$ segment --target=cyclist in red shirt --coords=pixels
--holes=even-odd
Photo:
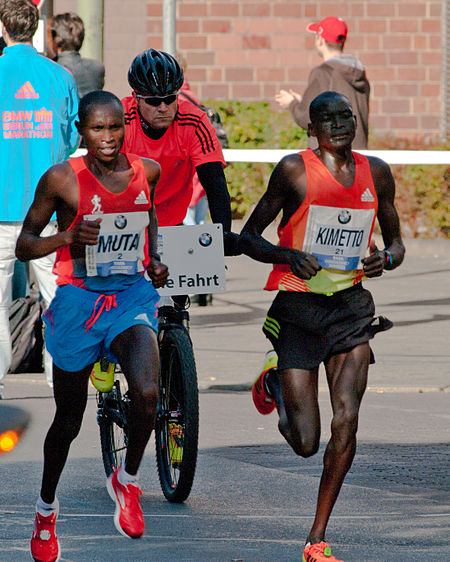
[[[123,151],[157,160],[161,167],[161,176],[155,195],[155,205],[159,226],[182,225],[192,196],[192,181],[195,171],[207,195],[212,222],[223,224],[225,255],[238,255],[238,235],[231,232],[231,217],[230,200],[223,168],[225,164],[220,143],[213,126],[204,112],[178,93],[183,83],[183,69],[174,57],[165,52],[149,49],[136,56],[131,65],[128,74],[128,82],[133,90],[132,95],[121,100],[125,111],[126,132]]]

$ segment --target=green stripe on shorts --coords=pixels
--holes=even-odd
[[[277,320],[268,316],[267,316],[263,326],[263,330],[264,329],[271,334],[277,339],[278,339],[280,330],[280,325]]]

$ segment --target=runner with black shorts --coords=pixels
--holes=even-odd
[[[349,99],[335,92],[325,92],[311,101],[308,134],[317,137],[319,147],[283,158],[272,173],[268,188],[242,230],[240,243],[244,253],[259,261],[274,264],[264,289],[279,291],[267,314],[263,330],[276,350],[268,355],[265,367],[252,387],[253,402],[260,413],[269,414],[277,407],[280,431],[297,455],[308,457],[318,452],[320,438],[320,416],[318,402],[318,373],[321,362],[325,366],[333,413],[330,440],[326,448],[314,522],[309,532],[303,552],[303,562],[338,562],[325,540],[326,526],[343,482],[355,456],[359,409],[366,388],[369,363],[374,361],[369,342],[377,331],[392,326],[388,319],[374,319],[375,309],[371,293],[362,287],[362,279],[380,276],[386,270],[392,270],[402,263],[405,251],[401,237],[398,215],[394,205],[395,183],[388,165],[380,159],[352,152],[351,145],[355,135],[356,122]],[[278,230],[279,244],[275,246],[261,236],[263,232],[280,212],[282,216]],[[376,218],[380,226],[385,248],[379,251],[371,238]]]

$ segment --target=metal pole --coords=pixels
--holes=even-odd
[[[163,50],[174,56],[176,55],[176,0],[163,0]]]
[[[443,40],[442,71],[442,86],[443,96],[442,94],[443,101],[442,105],[443,109],[442,114],[443,114],[442,125],[442,139],[444,143],[448,140],[450,123],[450,87],[448,82],[450,74],[450,4],[445,0],[443,3],[444,16],[442,26],[444,42]]]
[[[42,44],[38,41],[36,44],[36,35],[33,41],[34,46],[38,49],[40,53],[53,58],[54,53],[49,51],[48,38],[48,22],[50,18],[54,15],[53,10],[53,0],[44,0],[40,5],[39,11],[40,13],[40,20],[42,20],[44,25],[42,40]],[[38,31],[37,36],[40,37],[40,31]]]
[[[53,0],[45,0],[42,5],[40,9],[40,14],[46,18],[48,19],[54,15],[53,10]]]
[[[81,51],[81,55],[90,58],[103,61],[103,32],[104,10],[104,0],[77,0],[77,13],[84,22],[85,30],[85,37]]]

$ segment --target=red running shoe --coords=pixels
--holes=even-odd
[[[30,547],[33,560],[40,562],[54,562],[60,559],[60,549],[57,537],[55,531],[55,527],[57,516],[57,510],[53,513],[46,517],[38,512],[36,514]]]
[[[107,489],[110,496],[116,505],[114,517],[114,523],[117,530],[123,535],[132,538],[139,538],[144,534],[145,526],[142,510],[140,504],[140,498],[142,491],[138,485],[129,484],[125,486],[120,483],[118,479],[118,471],[121,469],[116,469],[107,481]]]
[[[311,544],[304,547],[302,561],[305,562],[345,562],[337,559],[331,554],[331,549],[329,545],[324,541],[320,541],[322,542]]]
[[[263,415],[268,415],[274,410],[276,406],[274,398],[267,393],[264,382],[265,377],[269,371],[277,367],[278,358],[275,351],[272,350],[266,353],[265,361],[262,372],[256,379],[252,387],[252,396],[254,404],[259,413]]]

